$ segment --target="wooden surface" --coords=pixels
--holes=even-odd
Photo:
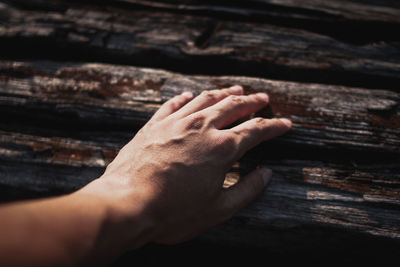
[[[231,20],[220,18],[198,16],[135,8],[129,10],[118,7],[67,5],[58,5],[49,12],[46,4],[27,10],[19,10],[3,4],[0,12],[5,14],[0,27],[0,49],[9,51],[8,57],[19,57],[52,58],[62,60],[84,60],[166,68],[182,72],[214,74],[246,75],[298,81],[351,85],[359,87],[396,89],[400,81],[400,68],[399,39],[389,42],[383,39],[369,40],[364,44],[360,45],[342,41],[310,31],[270,24]],[[400,23],[395,25],[392,35],[397,36]],[[376,29],[380,32],[389,26]],[[29,45],[28,50],[22,47]],[[350,30],[349,34],[355,33]]]
[[[180,255],[184,258],[197,257],[193,251],[202,250],[209,256],[214,249],[227,253],[248,251],[242,255],[290,255],[301,254],[304,261],[310,260],[311,252],[321,255],[354,252],[368,262],[375,255],[395,255],[400,245],[400,46],[398,35],[380,33],[379,29],[395,30],[400,25],[399,4],[395,1],[252,1],[248,6],[239,1],[183,1],[119,1],[75,1],[47,0],[25,1],[0,1],[0,201],[6,201],[55,195],[72,192],[98,177],[117,152],[134,134],[163,102],[184,90],[190,90],[197,94],[202,91],[237,84],[243,85],[247,94],[261,91],[270,94],[271,106],[258,114],[266,117],[283,116],[291,118],[295,125],[289,134],[261,145],[251,151],[231,169],[226,182],[230,183],[257,166],[266,165],[274,171],[273,183],[259,199],[228,222],[215,228],[188,245],[179,246],[174,249],[150,246],[125,257],[128,262],[140,260],[155,265],[146,255]],[[339,33],[347,24],[371,32],[370,37],[361,32],[354,33],[360,42],[352,41],[349,33],[334,34],[335,24]],[[239,264],[238,256],[224,257],[214,265]],[[310,27],[313,21],[322,25]]]
[[[139,0],[119,0],[119,2],[126,2],[140,5],[163,8],[197,11],[205,11],[210,12],[214,11],[223,12],[230,12],[239,15],[244,15],[253,16],[259,14],[268,15],[278,17],[306,19],[313,19],[327,21],[355,20],[366,21],[393,22],[400,22],[399,14],[400,6],[399,2],[394,0],[364,0],[360,1],[354,0],[345,1],[339,0],[332,0],[328,1],[320,0],[269,0],[231,1],[208,1],[188,0],[184,1],[180,0],[155,1]]]

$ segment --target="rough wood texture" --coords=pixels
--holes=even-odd
[[[228,177],[230,182],[257,165],[266,164],[275,171],[274,180],[265,194],[255,203],[235,217],[231,222],[213,230],[202,238],[209,241],[262,246],[278,247],[306,237],[311,233],[322,239],[325,233],[336,232],[338,237],[343,238],[350,233],[370,242],[378,237],[391,242],[400,242],[400,166],[399,93],[381,90],[372,90],[314,84],[302,84],[253,78],[237,77],[186,76],[159,70],[100,64],[60,63],[44,61],[24,62],[1,61],[0,66],[0,108],[4,115],[1,120],[0,145],[1,171],[1,189],[12,192],[11,196],[3,195],[3,199],[33,196],[39,196],[71,192],[100,175],[103,169],[115,156],[118,150],[149,117],[163,101],[185,89],[198,93],[204,89],[220,88],[232,84],[243,84],[247,92],[264,91],[271,95],[271,109],[260,114],[278,116],[289,116],[294,122],[294,128],[291,134],[260,146],[248,153],[232,170]],[[290,236],[281,237],[284,231],[290,231]],[[276,244],[278,238],[284,238],[284,242]]]
[[[1,4],[2,22],[0,26],[0,48],[5,51],[9,51],[7,57],[25,57],[90,60],[155,67],[161,67],[194,73],[248,75],[299,81],[305,81],[375,88],[384,88],[397,90],[400,79],[400,50],[398,41],[390,41],[372,42],[361,46],[339,41],[330,37],[303,30],[267,24],[239,22],[209,17],[160,12],[152,10],[137,10],[105,7],[101,8],[76,4],[68,6],[62,1],[39,1],[52,3],[55,10],[48,12],[43,9],[42,5],[31,7],[32,11],[14,8],[6,4]]]
[[[148,1],[146,0],[118,0],[114,2],[125,2],[154,7],[197,11],[202,10],[210,12],[211,11],[230,12],[239,15],[245,14],[249,16],[259,15],[260,14],[274,16],[280,16],[290,18],[312,19],[337,21],[350,20],[371,21],[394,22],[400,23],[400,5],[398,1],[390,0],[377,1],[373,0],[362,1],[352,0],[348,1],[334,0],[327,1],[321,0],[261,0],[239,1],[209,1],[187,0]]]
[[[305,0],[198,1],[192,0],[167,0],[163,1],[131,0],[98,1],[80,0],[7,0],[0,3],[0,201],[6,201],[63,194],[76,190],[102,174],[106,165],[164,101],[184,90],[190,90],[197,94],[202,90],[220,88],[234,84],[243,84],[247,93],[262,91],[271,95],[271,105],[257,116],[284,116],[293,119],[294,129],[287,135],[265,143],[250,151],[230,171],[226,180],[227,186],[258,165],[266,165],[274,170],[273,183],[256,202],[229,221],[200,237],[190,250],[181,245],[173,253],[169,247],[152,247],[139,250],[125,266],[138,265],[138,254],[153,260],[140,265],[165,265],[164,259],[173,266],[252,266],[270,263],[272,251],[281,263],[294,258],[308,265],[320,256],[319,266],[340,259],[356,257],[352,264],[373,263],[388,266],[397,255],[400,244],[400,37],[400,4],[394,0]],[[145,69],[120,64],[151,67]],[[157,66],[174,72],[156,70]],[[176,259],[187,259],[179,264]]]
[[[40,62],[0,62],[0,79],[2,96],[0,104],[12,113],[21,109],[28,113],[42,117],[42,113],[29,112],[38,109],[52,109],[53,113],[44,112],[44,116],[50,117],[54,114],[55,121],[59,114],[65,113],[80,119],[91,119],[93,123],[106,123],[124,125],[143,123],[162,101],[183,90],[190,90],[196,93],[202,90],[225,87],[235,84],[242,84],[248,92],[263,91],[271,96],[270,110],[263,115],[285,116],[292,119],[296,126],[292,133],[280,140],[289,145],[299,144],[304,147],[309,147],[355,150],[400,154],[400,111],[399,107],[400,95],[394,92],[381,90],[371,90],[315,84],[304,84],[243,77],[226,77],[184,76],[163,71],[129,67],[95,64]]]

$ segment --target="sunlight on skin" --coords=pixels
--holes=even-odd
[[[176,96],[165,103],[127,145],[123,147],[102,176],[76,192],[65,196],[41,200],[20,202],[1,206],[0,213],[0,265],[9,266],[32,265],[48,266],[105,265],[128,250],[137,248],[149,242],[173,244],[190,239],[227,220],[258,197],[271,180],[272,171],[265,168],[258,168],[238,180],[238,173],[226,173],[233,167],[237,169],[239,160],[248,150],[262,142],[286,133],[291,127],[291,122],[286,119],[253,118],[231,128],[225,128],[239,119],[259,111],[268,104],[268,96],[263,93],[244,95],[242,86],[235,86],[226,89],[206,91],[194,98],[193,94],[188,92]],[[23,247],[24,257],[19,256]]]

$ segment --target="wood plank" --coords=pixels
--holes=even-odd
[[[246,2],[233,0],[229,1],[217,1],[179,0],[158,1],[136,0],[118,0],[115,2],[127,2],[152,7],[176,9],[196,11],[202,10],[207,11],[217,11],[230,12],[238,15],[243,14],[250,16],[260,14],[286,17],[287,18],[296,17],[305,19],[332,20],[340,21],[344,19],[351,20],[394,22],[400,23],[400,5],[398,1],[388,0],[379,1],[373,0],[362,1],[352,0],[348,1],[338,0],[329,1],[317,0],[251,0]]]
[[[228,175],[230,182],[236,179],[248,169],[262,162],[274,171],[274,180],[265,193],[252,205],[238,214],[226,225],[215,229],[213,234],[204,235],[204,239],[216,242],[229,242],[233,244],[264,246],[277,246],[276,239],[284,231],[294,231],[294,236],[284,242],[297,240],[300,236],[316,230],[334,231],[365,235],[400,241],[400,179],[398,162],[367,164],[354,166],[349,163],[330,163],[316,160],[284,159],[270,159],[264,160],[260,151],[254,151],[234,166]],[[116,154],[118,147],[104,147],[102,143],[65,138],[45,137],[0,131],[0,151],[1,165],[0,185],[3,200],[8,198],[11,191],[13,197],[44,196],[72,192],[99,176],[104,168]],[[274,229],[279,230],[273,235]],[[17,193],[21,190],[24,195]]]
[[[242,84],[248,92],[262,91],[268,93],[271,97],[270,109],[263,111],[262,116],[284,116],[292,119],[295,126],[291,134],[279,140],[284,144],[301,146],[311,148],[356,150],[376,152],[387,152],[398,156],[400,144],[400,125],[399,94],[392,91],[359,89],[346,87],[286,82],[244,77],[224,77],[186,76],[159,70],[101,64],[69,63],[60,63],[44,61],[20,62],[0,61],[0,88],[1,92],[0,107],[12,116],[20,112],[28,116],[38,115],[40,119],[49,118],[56,122],[58,117],[85,122],[93,125],[100,124],[123,128],[142,125],[160,105],[163,101],[184,90],[190,90],[197,94],[203,90],[226,87],[232,84]]]
[[[281,26],[306,30],[328,36],[344,42],[359,45],[365,45],[383,42],[400,41],[400,37],[397,33],[400,25],[400,3],[391,0],[379,1],[344,1],[336,0],[332,1],[310,0],[304,1],[270,0],[237,1],[233,0],[227,1],[213,1],[181,0],[159,1],[135,0],[118,0],[111,3],[129,3],[125,8],[129,8],[131,3],[134,7],[144,7],[175,12],[203,15],[226,19],[245,21],[261,22]]]
[[[8,53],[2,57],[54,58],[64,60],[86,60],[129,64],[143,66],[160,67],[188,73],[246,75],[306,82],[315,82],[397,90],[400,79],[400,54],[397,42],[370,43],[362,46],[341,42],[330,37],[298,29],[282,27],[258,23],[246,23],[207,17],[141,10],[126,10],[118,8],[75,5],[57,11],[25,10],[14,8],[4,3],[0,7],[3,18],[0,27],[0,48]]]
[[[79,189],[94,179],[100,176],[104,172],[103,168],[89,167],[76,167],[33,162],[11,161],[6,158],[2,148],[0,159],[2,158],[0,165],[0,203],[12,201],[41,198],[60,195],[73,192]]]
[[[229,172],[226,183],[230,184],[256,166],[266,165],[274,170],[274,180],[265,193],[253,204],[226,223],[213,229],[198,239],[207,249],[216,242],[220,265],[238,264],[237,259],[248,265],[250,253],[259,255],[255,263],[264,262],[266,250],[279,253],[278,259],[288,251],[303,254],[303,262],[309,263],[310,252],[326,259],[321,253],[331,254],[357,251],[367,264],[373,254],[379,263],[392,263],[400,243],[400,166],[399,41],[397,34],[399,4],[395,1],[356,0],[346,1],[322,1],[254,0],[245,6],[239,1],[186,1],[182,6],[179,0],[162,1],[100,1],[94,6],[93,1],[33,0],[11,0],[7,3],[19,3],[20,10],[0,2],[0,39],[1,57],[10,59],[0,61],[0,194],[0,201],[34,198],[69,193],[83,186],[100,175],[119,149],[164,101],[184,90],[190,90],[197,94],[201,91],[242,83],[248,93],[261,91],[269,93],[272,100],[270,108],[261,112],[261,116],[286,116],[294,120],[294,129],[289,135],[261,145],[251,151]],[[332,85],[287,82],[245,77],[184,75],[160,70],[78,62],[88,60],[162,67],[188,73],[247,75],[303,81],[358,86],[364,89]],[[29,57],[78,61],[60,63],[49,61],[10,60]],[[140,6],[157,7],[171,13],[135,9]],[[175,251],[173,262],[182,257],[182,249]],[[135,6],[114,4],[119,2],[134,2]],[[192,264],[193,257],[186,253],[186,262]],[[226,244],[241,246],[235,252]],[[155,255],[152,247],[145,255]],[[379,30],[389,28],[388,34]],[[343,35],[336,33],[347,28]]]
[[[271,98],[269,110],[265,110],[259,115],[290,117],[294,123],[294,128],[291,133],[278,140],[283,145],[300,147],[302,149],[331,149],[337,151],[352,151],[375,152],[378,159],[382,153],[399,156],[400,151],[400,124],[399,93],[382,90],[373,90],[315,84],[296,83],[244,77],[189,76],[158,70],[114,65],[82,63],[61,63],[44,61],[20,62],[0,61],[0,107],[4,114],[32,117],[38,121],[46,119],[55,124],[62,117],[71,124],[81,122],[80,127],[115,127],[119,129],[131,129],[132,125],[138,127],[146,121],[162,102],[184,90],[190,90],[197,94],[203,90],[226,87],[233,84],[242,84],[247,93],[259,91],[268,93]]]
[[[400,6],[398,1],[388,0],[379,1],[373,0],[364,0],[362,1],[358,0],[346,1],[336,0],[332,1],[314,0],[251,0],[255,2],[291,7],[292,8],[303,8],[309,10],[313,10],[322,12],[336,16],[341,16],[347,19],[368,20],[372,20],[393,21],[400,22]]]

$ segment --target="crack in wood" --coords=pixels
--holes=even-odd
[[[253,24],[230,21],[221,22],[224,28],[220,28],[217,20],[207,17],[191,16],[168,13],[156,13],[140,10],[101,10],[96,6],[91,13],[82,8],[71,8],[63,13],[57,12],[25,11],[5,6],[11,13],[10,23],[0,28],[0,48],[8,53],[1,57],[12,59],[48,59],[68,61],[92,61],[165,68],[186,73],[200,73],[212,75],[242,75],[306,82],[314,82],[396,90],[400,81],[399,70],[398,47],[393,43],[383,43],[359,47],[345,44],[323,36],[313,34],[309,32],[263,24]],[[72,20],[80,23],[71,24]]]
[[[101,175],[106,165],[116,156],[117,152],[148,119],[161,104],[183,90],[190,90],[196,95],[203,91],[242,83],[246,94],[260,91],[269,93],[271,100],[269,108],[254,115],[266,117],[283,116],[293,119],[294,127],[289,134],[262,144],[249,151],[230,171],[227,182],[233,183],[258,166],[267,166],[273,170],[274,176],[271,184],[258,200],[227,223],[200,237],[208,246],[213,243],[260,247],[263,257],[266,250],[312,252],[352,250],[360,247],[365,258],[365,245],[370,246],[369,254],[376,253],[377,244],[386,252],[396,255],[400,240],[400,152],[399,37],[397,33],[400,22],[399,5],[395,1],[356,0],[344,1],[302,0],[303,6],[296,0],[264,0],[242,1],[214,1],[174,0],[162,1],[130,0],[110,1],[18,0],[0,2],[0,56],[10,61],[0,60],[0,201],[42,197],[73,192]],[[177,74],[153,68],[162,67],[186,73],[241,75],[221,77]],[[89,61],[142,65],[152,67],[148,69],[117,65],[86,63]],[[311,81],[331,84],[299,83],[262,79],[261,77],[307,82]],[[70,62],[32,61],[32,58],[65,61]],[[352,88],[333,84],[358,86],[363,88]],[[256,76],[260,78],[249,78],[242,75]],[[250,265],[247,257],[244,265]]]
[[[214,23],[213,23],[203,31],[203,33],[195,40],[195,44],[198,48],[202,49],[206,49],[209,45],[212,39],[217,33],[217,32],[221,30],[223,26],[223,23],[221,22],[216,22]]]
[[[336,39],[355,45],[365,45],[384,42],[400,41],[400,37],[396,33],[400,25],[400,21],[394,17],[387,21],[376,18],[351,17],[351,10],[348,10],[350,18],[346,18],[340,13],[313,10],[310,6],[301,8],[300,6],[295,7],[260,1],[255,1],[247,2],[245,6],[241,1],[225,1],[216,3],[205,1],[200,2],[196,1],[177,1],[170,3],[166,3],[162,1],[121,0],[116,3],[123,2],[131,3],[136,6],[140,6],[177,13],[206,15],[221,20],[231,20],[247,22],[265,23],[294,28],[302,29],[329,36]],[[369,7],[371,13],[374,11],[374,7]],[[129,4],[125,7],[129,8]]]

